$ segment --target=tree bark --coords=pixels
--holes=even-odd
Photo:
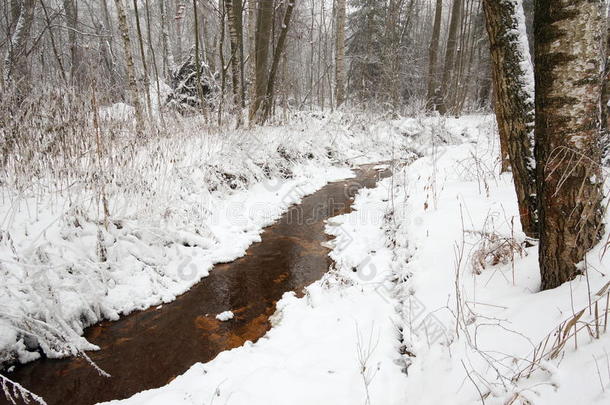
[[[24,0],[20,5],[18,1],[11,3],[12,25],[14,30],[8,42],[7,51],[4,62],[3,77],[5,86],[16,85],[17,90],[23,95],[27,92],[30,84],[28,63],[27,62],[26,46],[29,38],[30,30],[33,21],[35,8],[35,0]]]
[[[133,0],[133,4],[135,16],[137,37],[140,51],[140,56],[142,61],[142,65],[144,77],[144,87],[147,107],[149,118],[152,119],[152,106],[150,94],[150,84],[149,75],[144,48],[143,38],[142,33],[139,14],[138,4],[138,0]]]
[[[461,15],[463,0],[453,0],[453,4],[450,21],[447,46],[445,56],[443,73],[438,103],[438,109],[441,114],[446,114],[448,109],[447,103],[447,99],[449,95],[451,79],[453,72],[458,40],[458,32],[460,27]]]
[[[272,64],[268,79],[267,80],[267,86],[262,106],[262,115],[259,121],[262,125],[267,120],[271,112],[271,108],[273,103],[274,89],[275,82],[280,59],[285,47],[285,43],[290,24],[292,14],[296,0],[288,0],[286,9],[279,37],[274,51]]]
[[[602,127],[607,133],[610,129],[610,116],[609,112],[610,108],[610,26],[609,24],[606,34],[606,48],[605,57],[604,76],[602,90],[602,98],[601,102],[602,110]]]
[[[229,30],[229,34],[231,55],[231,74],[234,100],[234,111],[237,116],[237,126],[239,127],[242,122],[241,116],[242,114],[241,109],[243,104],[242,93],[242,51],[242,39],[241,2],[238,0],[224,0],[227,13],[227,18]]]
[[[437,87],[437,64],[439,43],[442,18],[442,14],[443,0],[436,0],[436,5],[433,29],[432,36],[429,49],[428,79],[426,105],[427,109],[434,110],[438,109],[436,101],[438,97],[437,93],[439,89]]]
[[[168,27],[168,22],[166,0],[160,0],[159,3],[160,8],[161,28],[161,32],[163,52],[163,74],[165,78],[169,78],[175,66],[172,49],[171,49],[169,32]]]
[[[336,101],[336,106],[339,107],[344,103],[346,97],[345,92],[346,75],[345,64],[345,32],[346,10],[346,0],[337,0],[336,7],[336,39],[335,62],[336,67],[335,76],[335,83],[336,93],[335,97]]]
[[[256,24],[256,10],[257,0],[248,0],[248,35],[249,57],[248,65],[249,64],[248,74],[249,78],[248,89],[250,107],[252,106],[256,97],[256,91],[255,87],[256,79],[256,44],[255,40]]]
[[[518,201],[521,224],[526,236],[537,237],[537,212],[534,151],[535,108],[534,101],[534,75],[530,57],[525,26],[525,20],[521,1],[505,0],[483,0],[487,32],[489,37],[495,98],[495,110],[501,142],[506,146],[512,171]]]
[[[256,44],[255,57],[256,55],[255,90],[255,98],[250,110],[249,117],[250,121],[254,119],[265,97],[267,87],[268,67],[269,51],[271,36],[271,32],[273,24],[273,0],[258,0],[258,14],[255,40]]]
[[[77,32],[78,26],[78,7],[75,0],[64,0],[63,3],[67,28],[68,26],[68,37],[70,56],[70,81],[73,86],[79,86],[83,85],[82,76],[81,57],[82,51],[78,42]]]
[[[609,23],[606,38],[606,44],[605,65],[602,92],[601,106],[602,110],[602,129],[603,135],[600,143],[600,147],[602,151],[602,164],[606,166],[610,164],[610,25]]]
[[[126,68],[128,79],[128,86],[130,94],[130,101],[133,105],[135,109],[136,123],[136,131],[139,135],[143,135],[144,125],[142,106],[139,97],[135,73],[134,61],[133,57],[125,8],[123,4],[123,0],[115,0],[117,11],[119,27],[123,43],[124,52],[126,63]]]
[[[600,238],[602,215],[601,205],[602,191],[601,155],[599,145],[601,131],[600,110],[607,0],[573,0],[567,1],[537,0],[535,10],[536,148],[540,228],[539,260],[541,275],[542,289],[554,288],[571,279],[584,270],[578,265]]]

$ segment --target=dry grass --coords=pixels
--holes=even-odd
[[[544,369],[544,362],[551,360],[556,359],[562,355],[572,341],[574,345],[574,350],[578,349],[580,335],[581,339],[583,335],[591,340],[595,339],[599,339],[601,335],[607,332],[610,312],[610,282],[609,282],[594,295],[595,299],[590,302],[587,306],[578,311],[569,318],[565,320],[555,327],[546,337],[542,339],[534,349],[530,358],[522,360],[527,364],[518,371],[511,379],[515,382],[522,378],[529,378],[537,369]]]
[[[481,274],[486,267],[502,264],[506,265],[513,262],[516,254],[522,257],[527,254],[522,245],[513,236],[503,236],[495,232],[479,231],[470,231],[469,234],[479,236],[480,240],[472,252],[470,260],[474,274]]]

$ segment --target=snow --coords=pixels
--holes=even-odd
[[[0,273],[4,282],[0,285],[0,365],[31,361],[39,357],[39,347],[48,357],[62,357],[97,348],[80,336],[86,327],[103,319],[115,320],[124,314],[169,302],[208,275],[214,264],[231,261],[243,255],[250,244],[259,241],[262,229],[273,222],[290,206],[329,182],[352,176],[351,165],[386,160],[396,155],[416,152],[432,133],[441,143],[448,132],[443,129],[455,120],[439,123],[434,119],[423,118],[395,121],[379,121],[368,115],[335,114],[330,116],[314,113],[294,115],[288,125],[235,131],[207,130],[200,122],[184,120],[172,138],[153,138],[133,149],[111,148],[113,154],[99,164],[109,180],[103,191],[108,202],[109,218],[104,215],[98,190],[86,181],[100,175],[98,165],[89,166],[89,156],[71,164],[83,171],[76,178],[55,180],[52,173],[33,179],[34,185],[17,192],[6,186],[1,187],[0,212],[4,213],[0,223]],[[104,110],[104,119],[120,121],[129,106],[116,105]],[[119,136],[111,142],[122,142]]]
[[[217,314],[215,318],[220,321],[226,321],[230,320],[234,318],[234,314],[232,311],[228,310],[221,313]]]
[[[518,372],[530,366],[534,348],[561,325],[588,306],[589,300],[600,299],[600,311],[604,311],[608,283],[602,243],[587,256],[588,273],[554,290],[539,291],[540,278],[537,263],[537,246],[529,246],[519,224],[516,199],[510,174],[499,175],[499,147],[492,117],[467,117],[444,126],[460,143],[418,149],[422,158],[393,165],[394,176],[380,182],[375,189],[360,191],[354,202],[355,211],[327,220],[327,232],[334,235],[331,255],[336,264],[322,279],[309,286],[303,299],[288,292],[278,303],[272,329],[256,343],[227,351],[205,364],[198,363],[164,387],[142,392],[115,404],[193,404],[217,402],[227,404],[405,404],[495,404],[520,403],[551,404],[606,404],[610,399],[610,333],[601,333],[598,339],[582,328],[576,348],[571,338],[556,357],[535,361],[540,366],[527,378]],[[493,236],[515,244],[500,261],[485,260],[484,252]],[[414,121],[406,121],[396,124],[403,134],[409,131]],[[592,316],[585,309],[580,322],[589,321]]]
[[[123,103],[116,103],[110,106],[101,108],[99,113],[100,119],[105,120],[129,120],[135,116],[135,109],[133,106]]]
[[[499,174],[499,145],[493,116],[414,118],[372,123],[338,114],[330,117],[303,116],[288,126],[222,136],[222,140],[182,139],[175,166],[163,168],[173,173],[152,205],[136,199],[125,205],[128,195],[112,194],[113,224],[100,230],[93,214],[74,210],[67,201],[4,200],[8,220],[0,246],[3,273],[8,281],[1,289],[0,345],[4,359],[26,362],[36,358],[35,343],[22,330],[23,320],[36,320],[69,336],[75,347],[92,348],[80,335],[83,327],[102,318],[117,319],[120,314],[170,301],[208,274],[214,263],[233,260],[260,237],[260,232],[291,205],[329,181],[352,176],[349,163],[390,161],[394,176],[356,194],[353,212],[326,220],[326,232],[336,237],[328,243],[335,264],[322,279],[307,287],[303,299],[287,292],[277,304],[270,331],[262,339],[222,353],[206,364],[198,363],[166,385],[111,404],[314,404],[476,404],[530,403],[541,404],[606,404],[610,401],[610,333],[595,327],[594,302],[603,313],[609,286],[605,246],[610,234],[586,256],[585,274],[553,290],[541,291],[536,242],[527,239],[521,230],[511,173]],[[567,337],[575,315],[579,316],[577,341],[571,336],[556,347],[558,328]],[[73,355],[70,350],[55,353],[49,344],[37,342],[49,356]],[[101,263],[95,258],[99,243],[104,246],[108,261]],[[271,177],[265,177],[256,162],[269,161]],[[216,317],[223,321],[233,318],[229,309]],[[133,204],[135,210],[113,211]],[[556,356],[549,355],[550,347],[558,348]]]

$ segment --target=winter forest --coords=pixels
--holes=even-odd
[[[527,405],[610,404],[610,237],[608,205],[610,157],[610,0],[2,0],[0,12],[0,404],[230,405],[433,405],[440,404]]]

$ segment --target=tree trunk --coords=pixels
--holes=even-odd
[[[273,102],[274,90],[274,86],[281,56],[283,52],[292,14],[296,0],[288,0],[288,2],[285,13],[279,37],[274,51],[272,64],[267,83],[267,87],[262,106],[262,115],[259,121],[262,125],[267,120],[270,114]]]
[[[84,85],[81,75],[82,71],[81,62],[81,55],[82,51],[78,42],[77,32],[78,26],[77,27],[78,17],[78,7],[75,0],[64,0],[63,2],[67,28],[70,56],[70,80],[71,84],[78,87]]]
[[[56,44],[51,22],[47,9],[43,1],[41,1],[41,4],[46,23],[49,31],[49,35],[53,53],[57,62],[60,72],[59,72],[64,84],[68,85],[68,81],[66,73],[63,64],[60,52]]]
[[[139,135],[143,135],[144,125],[143,112],[139,97],[136,80],[134,62],[132,51],[126,14],[125,9],[123,4],[123,0],[115,0],[117,11],[119,25],[119,29],[123,42],[124,53],[126,62],[126,68],[128,79],[128,85],[130,93],[130,101],[133,105],[135,109],[136,121],[136,131]]]
[[[442,17],[443,0],[437,0],[436,3],[433,31],[429,49],[428,80],[426,104],[427,102],[427,109],[436,110],[437,108],[438,92],[437,83],[437,63]]]
[[[525,20],[521,1],[513,1],[483,0],[487,32],[489,36],[495,97],[495,110],[501,141],[506,145],[513,174],[514,184],[518,200],[520,217],[523,230],[527,236],[537,237],[537,209],[535,180],[534,141],[535,113],[534,96],[534,75],[530,57],[525,26]]]
[[[250,106],[252,106],[256,97],[256,91],[255,87],[256,79],[256,45],[255,41],[256,23],[256,10],[257,0],[248,0],[248,34],[249,56],[248,65],[249,63],[248,76],[249,76],[248,85],[249,100]]]
[[[184,14],[186,6],[181,0],[176,0],[176,10],[175,14],[173,18],[175,22],[174,29],[175,27],[176,50],[176,54],[174,55],[175,63],[177,58],[177,64],[181,65],[183,61],[183,47],[182,41]]]
[[[446,50],[442,80],[438,103],[438,109],[441,114],[446,114],[448,109],[447,100],[449,94],[451,79],[454,68],[454,61],[456,53],[458,41],[458,32],[460,27],[461,15],[463,0],[453,0],[453,4],[449,29],[447,46]]]
[[[173,52],[170,45],[170,39],[168,27],[167,8],[166,4],[166,0],[160,0],[159,4],[160,6],[161,30],[163,53],[163,74],[165,78],[169,78],[175,66],[173,55]]]
[[[610,116],[609,112],[610,108],[610,26],[609,24],[606,34],[606,49],[605,56],[604,76],[602,90],[602,98],[601,102],[602,110],[602,127],[607,133],[610,129]]]
[[[227,13],[227,18],[229,30],[229,34],[231,55],[232,81],[234,101],[234,111],[237,116],[237,126],[239,127],[242,122],[241,118],[242,114],[241,110],[243,105],[242,92],[242,83],[241,85],[242,73],[241,71],[242,67],[242,38],[241,5],[239,0],[224,0]]]
[[[144,77],[144,87],[147,107],[149,118],[152,119],[152,106],[150,94],[150,84],[149,75],[144,48],[143,38],[142,33],[139,15],[138,0],[133,0],[133,4],[136,22],[136,28],[137,36],[140,52],[140,56],[142,61],[142,65]]]
[[[157,111],[161,119],[162,124],[164,128],[166,127],[162,105],[163,105],[163,101],[161,99],[160,80],[159,75],[159,71],[157,63],[156,54],[154,49],[151,28],[151,16],[149,4],[149,0],[145,0],[146,21],[148,45],[152,58],[151,57],[155,79],[156,91]]]
[[[267,88],[268,62],[269,56],[269,49],[271,37],[271,32],[273,24],[273,0],[258,0],[258,13],[255,42],[256,49],[255,52],[256,59],[255,86],[255,99],[250,108],[249,119],[253,120],[258,111],[265,96]]]
[[[346,10],[346,0],[337,0],[336,7],[336,42],[335,59],[336,73],[335,81],[336,93],[335,98],[337,107],[341,106],[345,100],[345,84],[346,80],[345,59],[345,32]]]
[[[602,111],[602,130],[603,134],[600,146],[602,151],[602,164],[606,166],[610,163],[610,24],[606,36],[606,51],[604,75],[603,81],[601,105]]]
[[[600,238],[602,215],[601,205],[602,195],[602,175],[600,165],[601,157],[599,143],[601,130],[600,109],[607,0],[575,0],[567,1],[537,0],[535,11],[536,153],[540,227],[539,261],[541,274],[542,289],[554,288],[569,280],[582,271],[578,264]]]
[[[27,62],[26,46],[29,38],[30,30],[34,16],[35,4],[35,0],[23,0],[20,5],[19,2],[11,3],[12,25],[14,30],[8,42],[7,51],[4,62],[3,77],[6,88],[12,84],[16,85],[17,90],[23,95],[27,92],[30,84],[28,63]]]

